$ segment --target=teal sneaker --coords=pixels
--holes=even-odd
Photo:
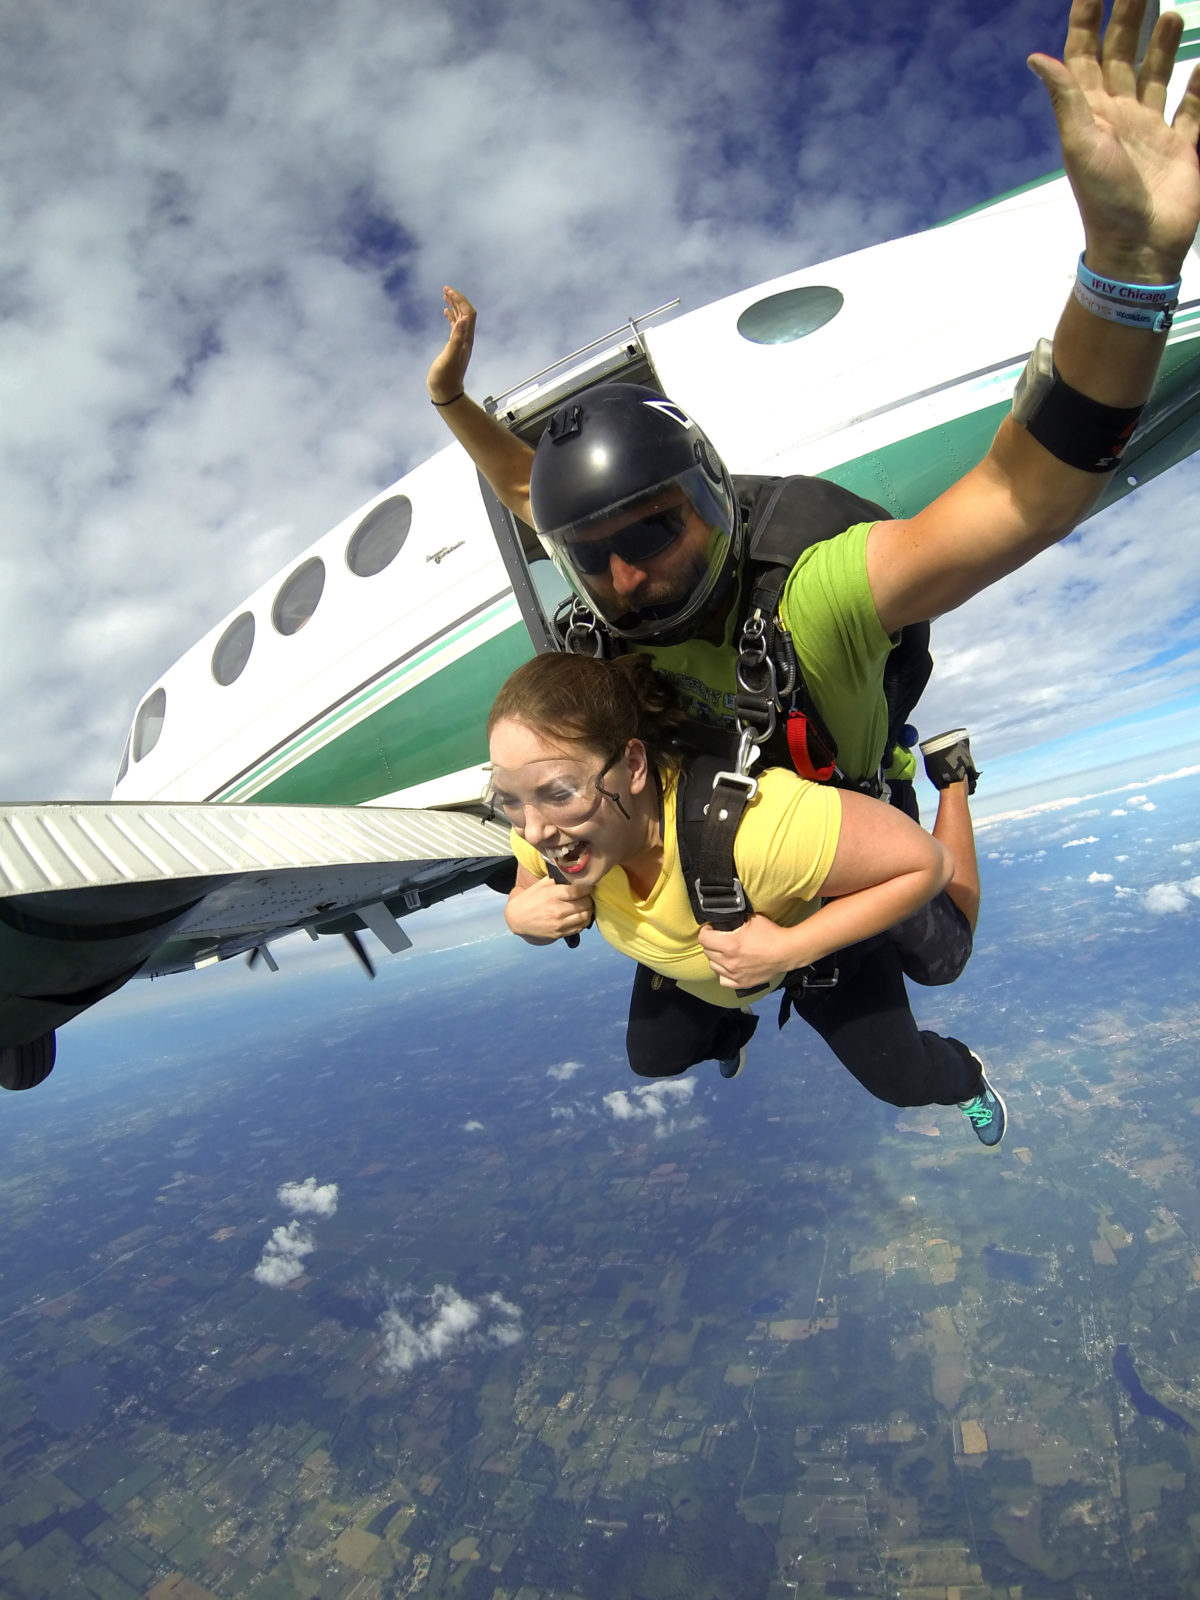
[[[747,1050],[744,1045],[737,1055],[718,1060],[719,1073],[723,1079],[731,1080],[738,1076],[745,1064],[747,1057]]]
[[[971,1052],[973,1060],[980,1066],[980,1092],[969,1100],[958,1103],[959,1108],[971,1124],[978,1139],[987,1148],[997,1148],[1001,1142],[1006,1131],[1007,1115],[1005,1103],[1000,1095],[990,1085],[978,1056]]]

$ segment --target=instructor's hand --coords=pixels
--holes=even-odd
[[[1184,25],[1179,13],[1166,10],[1158,20],[1140,68],[1135,63],[1146,0],[1114,0],[1109,24],[1101,40],[1102,0],[1072,0],[1062,62],[1041,53],[1030,56],[1027,63],[1049,92],[1062,144],[1064,165],[1080,210],[1087,243],[1086,262],[1095,271],[1136,281],[1171,282],[1176,276],[1200,222],[1200,167],[1197,160],[1197,136],[1200,131],[1200,68],[1194,68],[1172,123],[1164,120],[1166,93]]]
[[[432,400],[441,403],[451,400],[464,391],[466,375],[472,353],[477,311],[464,296],[448,285],[443,290],[445,303],[444,314],[450,326],[447,342],[430,367],[427,377],[427,388]]]
[[[559,884],[548,878],[541,878],[531,886],[509,896],[505,912],[506,920],[511,932],[523,937],[550,940],[580,933],[590,925],[594,914],[593,900],[587,888],[570,884]]]

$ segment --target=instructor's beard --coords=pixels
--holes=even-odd
[[[660,578],[647,577],[630,595],[620,596],[609,585],[605,593],[596,596],[590,587],[586,590],[593,608],[615,628],[620,629],[660,621],[668,624],[708,580],[708,561],[704,551],[696,551],[684,569]]]

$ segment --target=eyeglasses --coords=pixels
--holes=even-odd
[[[687,506],[675,506],[625,525],[610,535],[590,540],[569,541],[565,545],[564,554],[579,573],[593,577],[608,570],[611,555],[615,553],[625,562],[635,566],[662,553],[683,534],[686,524]]]
[[[492,804],[502,811],[512,826],[522,833],[526,828],[525,813],[530,806],[545,820],[555,826],[577,826],[589,820],[604,799],[610,800],[628,821],[629,815],[619,795],[602,787],[601,781],[620,758],[623,751],[619,749],[595,776],[579,781],[560,773],[540,787],[534,799],[523,801],[505,792],[493,783],[488,794]]]

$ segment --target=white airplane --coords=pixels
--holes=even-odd
[[[411,943],[396,919],[481,882],[504,886],[511,861],[506,832],[486,806],[484,719],[501,681],[534,652],[558,647],[551,616],[569,592],[532,532],[501,506],[460,447],[449,445],[330,530],[197,642],[149,690],[136,710],[109,804],[0,805],[0,1086],[30,1088],[54,1065],[54,1030],[134,977],[162,976],[248,953],[274,969],[270,945],[285,933],[346,934],[371,971],[357,934],[368,928],[393,952]],[[665,321],[671,305],[630,322],[487,404],[521,437],[535,441],[551,408],[596,381],[623,379],[658,387],[702,423],[733,472],[824,475],[901,515],[913,515],[984,455],[1036,338],[1053,331],[1083,238],[1066,179],[1055,173],[930,230],[786,275]],[[1110,504],[1200,446],[1200,265],[1191,254],[1156,390],[1102,504]],[[1200,46],[1200,0],[1186,0],[1182,61],[1172,85],[1177,96]],[[981,310],[976,284],[981,261],[1007,293]]]

